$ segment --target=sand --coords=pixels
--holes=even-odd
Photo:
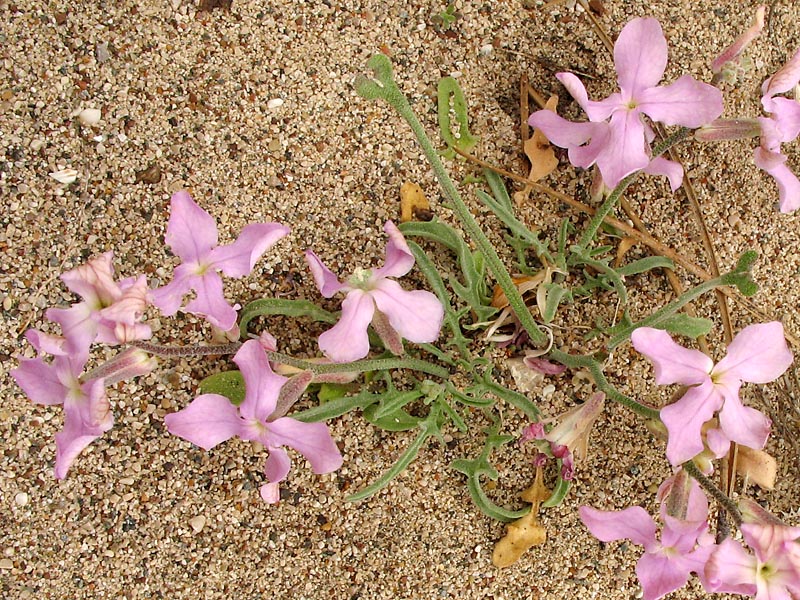
[[[435,85],[442,75],[456,76],[469,100],[472,131],[482,138],[475,154],[521,176],[526,168],[520,145],[518,91],[522,74],[543,94],[560,93],[562,115],[584,118],[553,76],[564,69],[584,73],[592,99],[615,91],[614,64],[584,13],[535,1],[456,2],[461,17],[447,33],[433,27],[445,2],[262,2],[235,0],[230,10],[199,12],[190,0],[115,2],[0,0],[0,119],[2,212],[0,216],[0,437],[0,590],[5,598],[275,598],[407,599],[641,598],[634,570],[641,549],[626,542],[599,543],[579,522],[576,507],[585,504],[608,510],[639,504],[654,510],[654,491],[670,472],[659,443],[622,407],[609,405],[597,424],[589,454],[564,505],[542,514],[549,540],[503,571],[492,566],[491,553],[505,526],[480,514],[469,498],[463,476],[448,466],[453,460],[478,454],[486,419],[476,412],[467,435],[450,428],[446,445],[432,440],[405,473],[379,494],[357,504],[344,500],[386,470],[416,434],[383,432],[352,413],[329,424],[345,458],[341,470],[316,477],[297,453],[279,505],[268,506],[257,496],[266,452],[236,439],[206,452],[166,432],[163,416],[188,404],[205,374],[230,367],[228,360],[163,360],[152,374],[109,390],[116,427],[81,453],[63,482],[53,478],[54,434],[62,425],[62,410],[31,403],[8,375],[18,355],[33,355],[21,334],[29,326],[58,331],[43,318],[45,308],[74,301],[57,276],[94,255],[113,250],[120,275],[146,273],[152,286],[167,282],[176,262],[163,243],[171,193],[185,188],[219,223],[222,242],[230,242],[249,221],[281,221],[293,232],[269,251],[249,278],[225,284],[227,296],[243,303],[264,296],[307,298],[335,311],[339,302],[321,300],[301,256],[311,246],[337,274],[381,263],[384,244],[382,224],[399,215],[399,187],[408,180],[423,186],[437,218],[456,223],[406,125],[387,106],[359,98],[351,83],[375,51],[391,55],[398,80],[430,134],[435,134]],[[798,216],[778,214],[776,184],[752,165],[752,142],[681,146],[678,151],[691,176],[723,271],[748,247],[761,254],[754,274],[762,289],[754,300],[766,318],[782,320],[789,334],[800,336]],[[599,23],[614,36],[633,16],[659,17],[671,47],[666,82],[686,73],[709,81],[709,63],[750,21],[756,2],[607,2]],[[746,400],[773,416],[777,428],[767,447],[781,462],[776,489],[747,491],[792,524],[798,524],[798,413],[781,385],[745,389]],[[765,33],[750,51],[755,66],[726,95],[726,116],[759,116],[759,85],[800,46],[800,6],[772,1]],[[683,191],[673,196],[663,181],[647,178],[636,183],[626,195],[654,235],[704,267],[708,264]],[[671,392],[656,389],[648,362],[623,345],[606,371],[620,389],[657,405]],[[530,456],[512,443],[493,458],[500,475],[492,498],[511,509],[523,506],[516,495],[533,480]],[[554,417],[592,392],[570,373],[535,384],[528,395]],[[566,308],[558,338],[580,352],[581,327],[612,315],[615,297],[607,293]],[[185,344],[209,339],[209,328],[191,314],[169,319],[153,314],[150,319],[158,341]],[[320,325],[275,318],[267,323],[284,351],[302,356],[313,352]],[[550,234],[567,215],[579,226],[583,217],[551,199],[536,196],[520,210],[526,222]],[[631,281],[631,310],[635,317],[673,297],[662,277],[653,274]],[[545,183],[570,195],[585,196],[591,178],[563,161]],[[503,228],[475,199],[473,186],[461,189],[493,241],[502,248]],[[697,311],[716,320],[710,339],[716,357],[724,355],[716,301],[709,295],[697,303]],[[503,431],[518,436],[525,421],[504,406]],[[762,320],[731,303],[735,329]],[[78,171],[76,182],[63,186],[47,174],[67,168]],[[460,161],[447,161],[457,182],[478,170]],[[81,123],[78,112],[99,108],[100,120],[90,127]],[[704,594],[695,580],[673,598],[697,598]],[[433,252],[442,270],[453,271],[451,255]],[[498,370],[505,383],[514,383],[501,360]],[[696,277],[677,271],[686,286],[698,283]],[[115,353],[97,348],[95,361]]]

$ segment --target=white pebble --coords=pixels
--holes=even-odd
[[[8,570],[13,569],[13,563],[11,559],[4,559],[0,560],[0,569],[4,570]]]
[[[543,387],[542,392],[542,396],[546,398],[554,394],[555,390],[556,389],[554,385],[550,384]]]
[[[102,115],[101,110],[94,108],[88,108],[81,111],[78,115],[79,120],[86,126],[92,126],[97,124],[101,119]]]
[[[78,177],[78,173],[75,169],[68,168],[57,171],[49,173],[50,177],[63,184],[69,184],[75,181]]]
[[[189,523],[195,533],[199,533],[204,527],[206,522],[206,517],[199,515],[199,516],[192,518]]]
[[[20,492],[15,495],[15,503],[20,506],[24,506],[28,503],[29,499],[29,495],[24,492]]]
[[[482,56],[489,56],[493,51],[493,45],[491,44],[484,44],[480,49],[479,54]]]
[[[270,99],[267,104],[267,108],[270,109],[274,109],[278,108],[284,104],[284,100],[280,98],[273,98],[275,99]]]

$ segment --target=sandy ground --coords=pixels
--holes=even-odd
[[[363,101],[351,83],[375,51],[391,54],[398,80],[430,132],[435,128],[434,89],[439,76],[456,75],[469,99],[472,130],[482,137],[478,155],[520,175],[524,169],[519,137],[518,84],[523,74],[543,93],[561,93],[561,114],[583,119],[552,75],[570,68],[586,74],[591,97],[602,98],[614,90],[613,65],[587,18],[566,8],[508,0],[456,3],[462,16],[448,36],[436,32],[431,18],[445,8],[444,1],[234,1],[232,10],[198,14],[188,0],[102,2],[0,0],[0,117],[2,213],[0,217],[0,437],[0,591],[5,598],[281,598],[402,599],[639,598],[634,568],[640,550],[628,543],[599,544],[578,522],[576,507],[588,503],[607,510],[639,503],[653,510],[654,491],[669,472],[662,449],[624,409],[611,405],[598,422],[591,452],[566,503],[542,516],[550,539],[504,571],[491,566],[491,551],[504,526],[485,517],[471,504],[462,477],[447,464],[479,451],[481,418],[467,436],[451,430],[451,444],[432,442],[398,480],[370,500],[355,504],[344,500],[388,468],[414,435],[378,431],[353,413],[330,424],[346,461],[338,473],[317,477],[297,455],[279,505],[269,507],[258,498],[265,453],[235,440],[207,453],[165,432],[163,416],[188,404],[202,376],[229,364],[163,360],[157,372],[109,390],[117,425],[78,457],[65,481],[53,479],[54,434],[62,425],[61,409],[31,404],[8,375],[18,353],[32,354],[20,334],[28,326],[45,327],[44,308],[73,300],[56,276],[91,256],[113,249],[122,275],[146,272],[153,286],[168,279],[174,260],[162,244],[170,194],[185,187],[214,215],[227,242],[248,222],[274,220],[290,224],[293,231],[262,259],[252,276],[227,288],[229,297],[246,301],[270,294],[320,301],[300,252],[310,246],[337,272],[377,264],[383,253],[382,223],[398,214],[398,187],[409,179],[425,187],[439,219],[454,222],[406,125],[384,105]],[[694,182],[723,269],[748,247],[759,251],[757,306],[798,336],[798,220],[776,212],[777,188],[753,166],[748,142],[707,147],[683,146],[679,151]],[[709,61],[749,23],[755,2],[608,2],[600,24],[614,36],[632,16],[658,16],[670,44],[669,82],[685,72],[709,81]],[[760,83],[800,47],[800,7],[788,0],[772,2],[766,34],[752,49],[755,66],[726,97],[726,116],[757,116]],[[781,461],[776,490],[750,492],[792,523],[798,525],[797,421],[777,387],[744,394],[780,424],[768,447]],[[683,193],[672,196],[662,181],[640,180],[627,195],[655,235],[706,265]],[[493,494],[498,503],[519,507],[516,495],[533,477],[528,455],[510,446],[495,457],[500,476]],[[659,402],[648,364],[624,347],[608,370],[617,386],[648,401]],[[157,339],[182,343],[207,339],[208,329],[194,317],[153,318]],[[310,351],[319,327],[277,319],[269,324],[284,349],[299,354]],[[557,414],[590,392],[568,375],[555,380],[555,394],[530,393],[547,413]],[[634,315],[671,297],[663,280],[650,276],[631,285]],[[570,210],[538,197],[524,209],[524,219],[550,232]],[[610,296],[569,308],[562,319],[565,330],[609,313]],[[569,194],[585,195],[589,179],[564,162],[547,183]],[[503,230],[463,189],[498,245]],[[78,170],[78,182],[64,187],[47,175],[63,167]],[[99,108],[103,119],[91,128],[74,118],[82,108]],[[731,304],[736,328],[760,320]],[[523,422],[506,408],[505,428],[517,435]],[[704,594],[695,583],[672,597],[693,599]],[[717,314],[711,296],[697,303],[701,314]],[[475,169],[451,162],[458,180]],[[161,172],[149,182],[140,172],[155,167]],[[450,257],[440,252],[437,259],[448,270]],[[686,285],[697,281],[679,270]],[[719,325],[710,340],[720,342]]]

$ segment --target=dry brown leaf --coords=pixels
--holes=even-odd
[[[535,182],[552,172],[558,166],[558,161],[548,139],[540,130],[534,129],[532,136],[524,142],[524,151],[531,163],[531,170],[528,179]],[[555,113],[558,100],[558,96],[550,96],[544,108]]]
[[[558,166],[558,160],[548,140],[540,130],[534,128],[532,136],[523,142],[523,149],[531,164],[531,170],[527,179],[532,182],[536,182],[551,173]],[[527,185],[524,189],[513,194],[516,204],[521,204],[527,200],[532,189]],[[545,105],[545,109],[556,113],[558,97],[554,95],[549,98]]]
[[[495,566],[499,568],[507,567],[515,563],[522,555],[526,551],[533,546],[543,544],[547,539],[546,529],[538,522],[538,512],[541,503],[550,497],[551,491],[543,484],[543,472],[541,467],[537,467],[535,482],[527,489],[520,494],[521,499],[531,503],[531,509],[528,514],[508,525],[506,535],[496,544],[493,552],[492,561]]]
[[[537,520],[537,515],[532,511],[520,519],[508,525],[506,535],[495,546],[492,557],[493,564],[499,568],[505,568],[515,563],[531,546],[543,544],[546,540],[546,531]]]
[[[413,220],[430,221],[433,215],[430,209],[430,205],[422,189],[418,184],[411,182],[405,182],[401,187],[400,191],[401,203],[401,222],[408,222]]]
[[[738,450],[736,470],[743,477],[756,484],[761,488],[769,490],[773,489],[776,481],[777,471],[777,462],[773,457],[765,452],[740,445]]]
[[[624,256],[631,248],[635,246],[637,242],[634,238],[630,237],[623,237],[620,242],[617,250],[614,263],[614,267],[619,267],[623,260]]]

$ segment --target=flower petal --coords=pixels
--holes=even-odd
[[[97,337],[98,323],[93,317],[93,312],[87,302],[81,302],[68,309],[50,308],[46,310],[45,315],[47,319],[60,325],[64,336],[67,341],[66,346],[71,353],[83,349],[87,350]]]
[[[747,553],[738,542],[728,538],[716,547],[706,564],[705,575],[710,591],[723,593],[727,592],[752,595],[757,591],[756,580],[758,564],[755,557]]]
[[[151,290],[149,296],[153,305],[157,307],[164,316],[171,316],[175,314],[181,306],[184,297],[196,284],[199,277],[196,273],[197,267],[194,265],[186,263],[178,266],[174,271],[172,281],[167,285]]]
[[[236,321],[238,304],[234,307],[230,305],[224,297],[222,279],[216,271],[208,271],[202,276],[197,277],[193,280],[196,297],[184,307],[184,311],[202,316],[210,323],[225,331],[231,329]]]
[[[578,77],[571,73],[568,72],[556,73],[556,78],[561,82],[573,98],[585,112],[588,112],[589,101],[587,92],[584,85]]]
[[[598,154],[597,163],[604,181],[609,188],[615,188],[623,178],[630,174],[647,167],[651,160],[645,145],[645,129],[640,116],[637,111],[616,111],[612,116],[609,126],[610,137],[606,143],[603,151]]]
[[[274,504],[280,501],[280,491],[279,482],[267,483],[260,486],[259,491],[261,498],[266,502],[270,504]]]
[[[775,124],[779,132],[781,142],[789,142],[795,140],[800,134],[800,104],[797,100],[781,97],[771,98],[770,111],[770,118]]]
[[[384,225],[384,231],[389,237],[386,247],[385,265],[373,270],[373,278],[394,277],[399,277],[404,275],[410,271],[415,262],[414,256],[410,250],[403,235],[397,227],[392,221],[387,221]]]
[[[273,372],[264,349],[258,340],[247,340],[237,352],[233,359],[241,371],[245,384],[245,398],[239,409],[242,416],[246,419],[256,419],[264,424],[275,410],[281,389],[288,379]]]
[[[771,420],[758,410],[743,405],[737,395],[727,396],[723,407],[719,414],[720,427],[730,440],[744,446],[756,449],[762,449],[765,445],[770,432]]]
[[[438,337],[444,317],[444,308],[436,296],[430,292],[422,290],[406,291],[395,280],[385,279],[378,282],[369,293],[372,297],[378,309],[387,316],[392,327],[404,338],[416,343],[426,343],[435,341]]]
[[[279,445],[291,447],[301,453],[311,464],[313,471],[318,474],[328,473],[336,470],[342,465],[343,459],[325,423],[304,423],[288,417],[282,417],[267,424],[271,453],[273,446]]]
[[[338,292],[347,288],[346,284],[340,283],[338,279],[310,249],[305,252],[305,259],[313,276],[317,286],[324,298],[330,298]]]
[[[661,553],[644,553],[636,565],[636,573],[642,587],[643,600],[656,600],[684,586],[688,581],[691,569],[695,564],[684,560],[680,554],[668,557]]]
[[[291,467],[291,461],[286,451],[281,448],[277,444],[273,446],[269,446],[269,455],[265,464],[265,475],[271,484],[276,484],[285,479]]]
[[[41,358],[27,359],[21,357],[19,367],[10,371],[11,375],[20,387],[31,400],[37,404],[50,405],[62,404],[66,398],[67,388],[62,384],[54,367],[45,363]]]
[[[674,192],[681,186],[684,172],[682,166],[678,163],[659,156],[651,160],[647,167],[642,170],[649,175],[659,175],[667,177],[672,191]]]
[[[642,507],[636,506],[620,511],[601,511],[588,506],[580,506],[579,515],[585,526],[589,529],[593,536],[604,542],[625,539],[629,539],[635,543],[643,546],[647,550],[654,548],[657,543],[655,535],[656,531],[656,525],[652,518]]]
[[[365,357],[369,352],[369,342],[367,328],[372,319],[375,308],[375,303],[372,296],[361,290],[355,289],[350,291],[342,304],[342,314],[340,320],[332,328],[320,335],[319,342],[320,349],[334,362],[351,362]]]
[[[766,107],[765,99],[769,99],[778,94],[787,92],[793,88],[800,82],[800,49],[798,49],[792,57],[773,75],[762,83],[762,104]]]
[[[563,148],[570,148],[584,144],[592,138],[596,133],[600,124],[584,122],[578,123],[569,121],[548,110],[542,110],[533,113],[528,120],[529,125],[540,130],[551,143]]]
[[[639,110],[658,122],[668,125],[680,125],[692,128],[696,128],[711,122],[723,113],[723,103],[722,94],[718,88],[696,80],[688,75],[684,75],[670,85],[645,89],[636,98]]]
[[[754,155],[755,163],[758,167],[770,174],[775,180],[779,189],[779,196],[780,212],[788,213],[800,208],[800,181],[785,164],[787,157],[782,154],[768,151],[760,147],[755,149]]]
[[[683,385],[692,385],[711,380],[709,376],[713,367],[713,361],[701,352],[697,350],[684,348],[675,342],[667,332],[658,329],[642,327],[635,330],[631,337],[632,344],[637,351],[647,357],[654,365],[656,383],[660,385],[679,383]]]
[[[217,394],[204,394],[196,398],[185,408],[175,413],[168,414],[164,418],[168,431],[204,449],[209,450],[220,443],[240,434],[243,422],[236,407],[225,397]]]
[[[728,347],[726,356],[714,368],[711,375],[718,382],[726,382],[732,379],[753,383],[764,384],[775,380],[786,371],[793,361],[793,356],[786,343],[782,324],[776,321],[751,325],[739,332]]]
[[[165,239],[166,244],[170,246],[173,252],[185,262],[197,262],[206,256],[218,243],[218,236],[216,224],[212,216],[196,204],[187,191],[181,190],[172,195],[170,214]]]
[[[113,426],[113,417],[109,411],[106,416],[100,423],[92,425],[85,423],[82,417],[80,407],[65,402],[64,423],[64,428],[59,432],[55,434],[56,448],[56,454],[54,475],[58,479],[64,479],[71,465],[83,449],[100,437]],[[88,393],[96,396],[98,392],[104,394],[102,381],[96,380],[88,391]]]
[[[654,18],[639,18],[631,20],[622,30],[614,46],[614,62],[621,91],[631,97],[637,97],[640,91],[658,84],[663,76],[667,64],[668,52],[667,42],[664,36],[660,23]]]
[[[231,244],[214,248],[206,258],[210,266],[220,270],[229,277],[239,278],[249,274],[260,257],[273,245],[280,239],[289,233],[289,228],[277,223],[255,223],[245,226],[236,241]]]
[[[703,451],[704,446],[701,434],[703,424],[713,417],[714,413],[723,405],[723,399],[710,379],[701,385],[689,389],[680,400],[661,409],[660,417],[668,431],[668,438],[666,455],[672,466],[678,466]]]

